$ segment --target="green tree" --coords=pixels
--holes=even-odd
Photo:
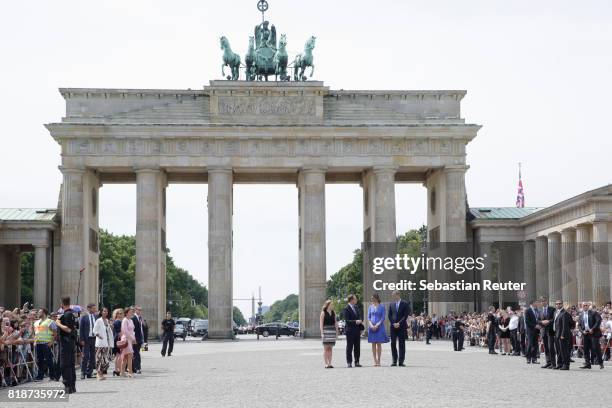
[[[270,310],[264,314],[264,322],[272,322],[279,321],[283,322],[290,321],[298,321],[299,316],[298,295],[294,294],[289,294],[285,299],[276,301],[270,306]]]
[[[33,292],[34,270],[34,254],[31,252],[21,253],[20,264],[21,262],[21,283],[20,304],[22,305],[26,302],[33,303]],[[34,305],[39,307],[44,305]]]
[[[99,268],[101,283],[103,303],[113,308],[120,307],[125,307],[134,304],[135,300],[134,296],[135,284],[135,249],[136,245],[134,236],[120,235],[114,235],[104,230],[100,230],[100,243]]]
[[[233,310],[233,321],[239,326],[246,325],[246,320],[240,309],[234,305]]]

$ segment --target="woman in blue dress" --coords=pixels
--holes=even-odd
[[[368,319],[369,323],[368,332],[368,342],[372,344],[372,349],[374,361],[374,366],[380,366],[380,362],[382,350],[382,343],[387,343],[389,340],[386,334],[384,322],[386,314],[385,311],[385,307],[380,301],[379,294],[373,294],[371,300],[371,304],[368,309]]]

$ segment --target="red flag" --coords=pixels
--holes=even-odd
[[[519,208],[524,208],[525,204],[525,198],[524,193],[521,176],[521,171],[520,162],[519,165],[519,174],[518,189],[516,201],[516,207]]]

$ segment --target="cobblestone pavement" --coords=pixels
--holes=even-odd
[[[434,341],[429,347],[422,342],[407,342],[407,368],[390,367],[390,345],[384,345],[382,367],[372,367],[371,349],[366,341],[362,341],[362,368],[347,369],[344,360],[345,341],[339,341],[334,350],[334,369],[323,369],[320,341],[287,338],[255,340],[249,336],[238,341],[230,342],[176,341],[173,357],[160,358],[160,344],[154,344],[143,355],[143,373],[134,379],[110,378],[105,381],[77,380],[77,394],[71,395],[69,403],[10,403],[2,406],[47,407],[57,406],[96,407],[307,407],[339,406],[364,407],[507,407],[539,406],[544,407],[606,406],[612,377],[612,364],[606,363],[606,369],[579,370],[582,359],[577,359],[570,371],[545,370],[533,365],[526,365],[524,358],[487,354],[486,350],[468,347],[462,352],[453,352],[449,341]],[[54,384],[46,381],[29,386],[39,387]],[[2,388],[0,394],[8,392]]]

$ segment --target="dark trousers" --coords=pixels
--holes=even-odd
[[[525,332],[519,332],[519,339],[520,351],[523,356],[526,354],[527,343],[526,340],[526,336]]]
[[[432,330],[430,329],[428,329],[426,333],[426,344],[430,344],[430,341],[432,337]]]
[[[38,369],[37,378],[38,380],[42,380],[47,370],[49,371],[49,377],[52,378],[53,365],[53,361],[50,347],[44,343],[42,344],[36,344],[35,351],[36,349],[36,361]]]
[[[403,364],[405,359],[405,348],[406,334],[406,330],[402,328],[395,328],[392,326],[390,327],[391,341],[391,348],[393,361],[394,363],[399,362],[399,364]],[[398,353],[398,348],[396,343],[399,343],[399,356]]]
[[[489,353],[491,353],[495,352],[496,335],[494,331],[489,331],[487,334],[487,342]]]
[[[561,367],[564,366],[569,368],[570,364],[570,359],[571,343],[570,339],[566,339],[556,338],[555,341],[555,348],[557,359],[557,363],[556,365]]]
[[[61,371],[63,384],[67,387],[74,388],[76,380],[75,363],[75,355],[76,341],[74,338],[66,336],[60,336],[60,369]]]
[[[347,364],[351,364],[353,360],[353,354],[354,356],[354,360],[356,364],[359,363],[360,353],[360,333],[358,332],[355,334],[351,333],[346,335],[346,343],[347,341],[346,350],[346,358]]]
[[[510,330],[510,339],[512,347],[513,353],[513,354],[518,355],[519,355],[521,350],[520,343],[518,339],[518,331],[519,330],[515,329],[514,330]]]
[[[134,372],[140,370],[141,370],[141,360],[140,351],[141,345],[140,343],[137,343],[133,344],[133,368]]]
[[[594,337],[591,335],[584,335],[583,338],[584,355],[585,365],[590,366],[592,362],[596,364],[603,364],[602,353],[601,348],[599,342],[599,337]]]
[[[453,329],[452,334],[453,347],[455,351],[459,351],[463,349],[464,337],[464,332],[460,330],[454,330]]]
[[[556,360],[555,353],[555,341],[554,334],[551,334],[544,330],[543,338],[542,338],[544,346],[544,350],[546,358],[546,364],[555,364]]]
[[[538,336],[536,332],[526,332],[526,350],[525,357],[529,360],[537,360],[539,355],[538,344]]]
[[[95,365],[95,337],[88,337],[85,341],[82,349],[83,355],[81,366],[81,375],[92,376]]]
[[[167,351],[169,356],[173,353],[174,336],[172,332],[164,332],[162,336],[163,345],[162,346],[161,354],[164,356],[166,355],[166,349]]]

